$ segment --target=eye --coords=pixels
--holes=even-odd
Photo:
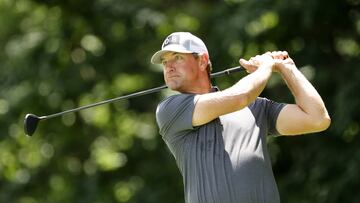
[[[163,66],[166,66],[167,62],[166,60],[162,60],[161,62]]]
[[[182,60],[183,58],[183,56],[179,55],[175,55],[175,57],[174,57],[176,61]]]

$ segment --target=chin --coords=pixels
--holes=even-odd
[[[166,84],[168,88],[173,90],[175,86],[173,83],[166,82]]]
[[[181,87],[176,84],[172,83],[168,83],[167,85],[169,89],[176,91],[179,91],[180,88]]]
[[[168,88],[174,91],[179,91],[179,87],[173,86],[168,86]]]

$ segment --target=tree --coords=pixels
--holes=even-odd
[[[151,65],[149,61],[153,52],[159,49],[163,39],[171,32],[180,30],[193,32],[204,40],[210,52],[210,57],[216,71],[237,65],[239,57],[246,58],[270,50],[287,50],[300,68],[322,95],[332,118],[332,127],[324,132],[306,136],[268,139],[273,162],[273,168],[283,202],[356,202],[360,197],[356,190],[359,186],[360,152],[359,148],[360,102],[358,90],[360,86],[359,49],[360,17],[359,2],[355,0],[341,1],[256,1],[236,0],[214,1],[118,1],[112,0],[70,1],[0,0],[0,70],[0,129],[2,133],[0,141],[0,202],[184,202],[182,180],[173,158],[158,134],[154,116],[156,105],[163,97],[174,92],[168,91],[91,109],[41,123],[33,137],[25,137],[22,127],[24,115],[30,112],[41,115],[48,114],[153,87],[163,84],[161,66]],[[273,76],[262,96],[283,102],[292,102],[290,93],[278,77]],[[245,74],[241,73],[214,81],[222,88],[228,87]]]

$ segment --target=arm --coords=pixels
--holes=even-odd
[[[251,74],[243,78],[231,87],[223,91],[204,94],[195,96],[196,103],[193,115],[192,122],[193,126],[197,126],[202,125],[209,122],[222,115],[236,111],[241,109],[247,106],[256,99],[263,90],[267,82],[271,75],[274,65],[274,61],[271,56],[267,53],[260,56],[256,56],[252,62],[246,61],[242,59],[240,62],[243,67],[247,69]]]
[[[284,107],[279,114],[276,125],[278,132],[283,135],[295,135],[322,131],[328,128],[331,122],[327,110],[321,97],[313,86],[297,68],[295,64],[291,58],[289,58],[287,52],[276,52],[274,58],[286,58],[283,60],[276,60],[276,71],[280,73],[293,95],[295,99],[295,104],[289,104]]]

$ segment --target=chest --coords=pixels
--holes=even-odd
[[[266,121],[262,120],[261,117],[256,116],[249,108],[244,108],[244,109],[219,117],[219,121],[221,128],[222,133],[221,134],[224,144],[225,150],[229,152],[230,154],[235,151],[236,153],[239,151],[249,151],[253,152],[259,150],[266,140]]]
[[[249,108],[245,108],[238,111],[228,114],[219,117],[219,119],[220,123],[223,128],[224,133],[228,133],[245,132],[251,130],[255,127],[257,122],[255,117]]]

